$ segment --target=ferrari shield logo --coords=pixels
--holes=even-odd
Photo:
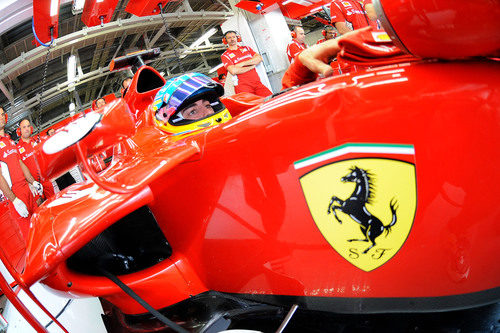
[[[405,242],[411,230],[416,210],[416,176],[413,155],[398,159],[388,157],[397,157],[387,153],[376,154],[371,147],[372,152],[366,153],[361,152],[357,144],[357,153],[338,154],[335,158],[324,161],[300,177],[300,182],[309,210],[320,232],[328,242],[343,258],[364,271],[372,271],[387,262],[398,252]],[[350,148],[348,144],[341,147]],[[406,154],[399,154],[398,158]]]

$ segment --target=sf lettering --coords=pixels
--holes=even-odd
[[[389,255],[390,248],[378,248],[369,256],[374,260],[378,260],[382,259],[387,255]],[[349,257],[352,259],[359,259],[361,255],[362,256],[367,255],[360,250],[361,249],[356,248],[349,248]]]

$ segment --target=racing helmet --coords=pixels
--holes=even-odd
[[[167,132],[179,134],[207,127],[226,122],[231,119],[231,115],[219,98],[224,92],[223,86],[204,75],[199,73],[189,73],[170,79],[166,83],[158,92],[155,97],[152,105],[152,109],[154,113],[154,121],[159,128]],[[208,101],[209,106],[205,103],[213,112],[201,118],[193,119],[184,116],[181,111],[201,99]]]

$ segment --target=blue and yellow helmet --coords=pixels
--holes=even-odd
[[[158,127],[163,130],[170,133],[183,133],[194,130],[204,128],[226,122],[232,118],[227,108],[222,103],[219,98],[224,94],[223,86],[204,75],[199,73],[189,73],[168,80],[164,86],[159,90],[154,99],[152,106],[155,122]],[[182,115],[181,111],[201,99],[208,101],[214,112],[200,119],[187,119]]]

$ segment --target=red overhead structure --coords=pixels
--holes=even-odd
[[[170,2],[176,2],[180,0],[137,0],[133,1],[129,1],[125,9],[128,12],[132,14],[140,17],[160,14],[159,3],[163,7]]]
[[[113,13],[119,0],[86,0],[85,3],[81,19],[82,21],[87,27],[96,26],[100,24],[108,23],[111,21]]]
[[[292,19],[299,19],[323,10],[322,6],[330,5],[331,0],[311,0],[307,1],[301,0],[272,0],[252,1],[244,0],[237,3],[236,7],[249,11],[255,14],[264,14],[279,8],[281,9],[283,15]]]
[[[33,28],[37,38],[36,43],[38,47],[42,43],[50,43],[52,39],[58,38],[58,20],[60,0],[40,0],[38,1],[33,1]]]

